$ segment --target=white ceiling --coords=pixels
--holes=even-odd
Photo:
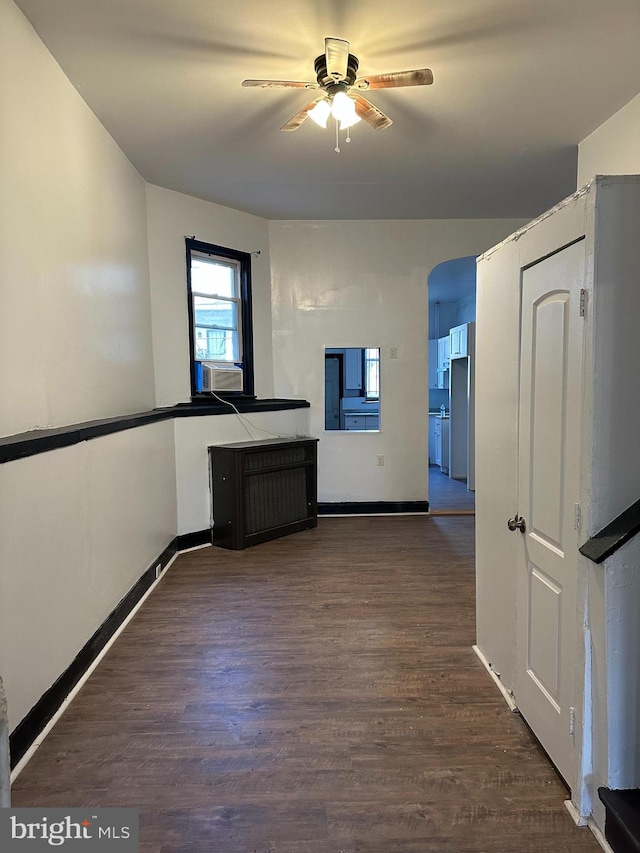
[[[317,219],[534,217],[575,189],[577,144],[640,91],[640,1],[634,0],[270,0],[16,0],[75,86],[147,181],[269,218]],[[311,100],[306,90],[241,88],[243,78],[314,80],[313,59],[323,51],[325,35],[348,39],[364,75],[429,67],[436,78],[432,86],[369,92],[368,97],[394,120],[392,127],[378,132],[361,122],[352,130],[353,141],[335,154],[333,133],[308,121],[295,133],[280,133],[280,126]]]

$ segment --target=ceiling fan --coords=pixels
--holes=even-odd
[[[429,68],[361,77],[357,76],[359,59],[349,52],[350,42],[336,38],[325,38],[325,52],[315,59],[316,82],[249,79],[242,81],[242,87],[284,88],[302,88],[310,90],[322,90],[322,94],[304,107],[281,127],[281,131],[295,131],[309,118],[325,128],[330,114],[336,119],[336,135],[339,129],[347,129],[361,119],[378,131],[391,126],[392,120],[359,93],[369,90],[433,84],[433,74]]]

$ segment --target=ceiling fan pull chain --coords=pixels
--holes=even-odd
[[[335,149],[334,149],[336,153],[340,153],[339,140],[339,125],[337,119],[335,120],[336,136],[336,145]]]

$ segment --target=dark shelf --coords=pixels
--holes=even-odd
[[[172,407],[160,408],[138,413],[69,425],[51,429],[35,430],[11,436],[0,438],[0,464],[28,457],[122,431],[173,418],[198,417],[213,415],[234,415],[233,409],[224,403],[207,401],[195,403],[182,403]],[[309,408],[310,404],[303,400],[281,399],[268,399],[258,400],[248,397],[234,398],[233,405],[242,413],[262,412]]]
[[[601,563],[611,555],[640,531],[640,499],[622,513],[605,527],[584,543],[579,549],[580,553],[596,563]]]

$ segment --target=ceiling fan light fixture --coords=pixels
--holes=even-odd
[[[340,119],[340,129],[343,130],[350,128],[362,120],[361,119],[354,110],[353,114],[344,118]]]
[[[331,106],[331,114],[336,120],[340,122],[340,128],[345,129],[352,126],[361,119],[357,114],[355,101],[343,92],[338,92],[334,97]]]
[[[308,117],[312,119],[317,125],[323,128],[327,128],[327,121],[332,112],[330,104],[327,100],[321,100],[307,113]]]
[[[391,119],[361,95],[360,90],[424,86],[433,83],[433,72],[426,68],[380,74],[358,78],[359,59],[351,53],[348,40],[325,37],[325,52],[315,59],[316,82],[309,82],[285,80],[247,79],[241,83],[246,87],[315,89],[321,91],[320,96],[302,108],[279,129],[283,131],[296,131],[309,117],[319,126],[326,129],[329,116],[335,118],[336,134],[341,130],[347,130],[347,143],[350,139],[348,129],[362,120],[377,131],[387,128],[393,123]],[[340,150],[337,142],[335,150]]]

